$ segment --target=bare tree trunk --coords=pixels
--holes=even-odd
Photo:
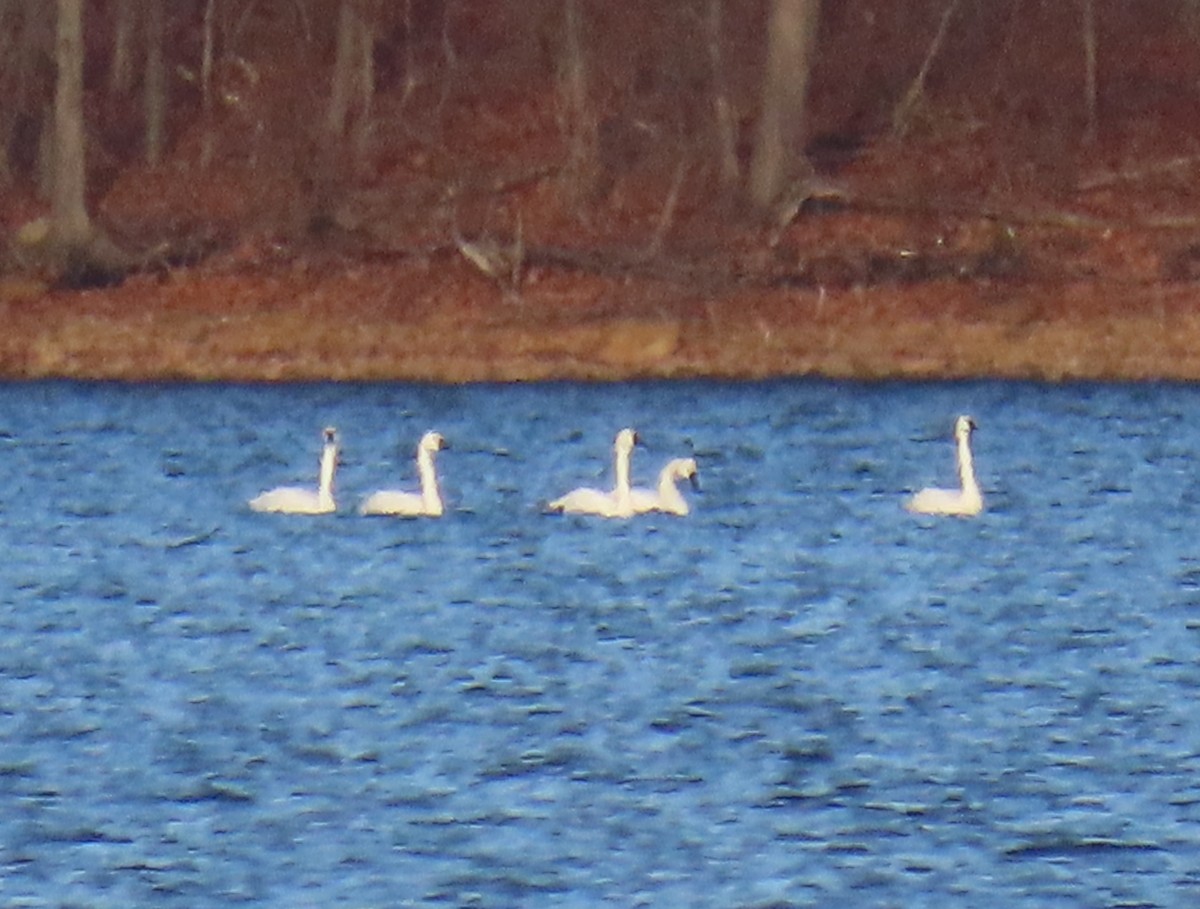
[[[458,57],[451,33],[453,0],[443,0],[442,7],[441,38],[441,44],[443,64],[443,75],[440,86],[440,94],[437,110],[440,115],[450,97],[456,77],[456,72],[458,65]]]
[[[112,57],[110,63],[108,88],[111,95],[118,95],[128,90],[133,80],[133,62],[132,49],[134,25],[136,21],[134,0],[116,0],[114,16]]]
[[[214,60],[215,28],[215,0],[206,0],[203,27],[202,55],[200,72],[202,119],[204,124],[201,151],[201,168],[208,168],[211,164],[215,149],[215,139],[213,119],[212,82]]]
[[[736,150],[736,122],[726,83],[721,41],[723,33],[722,17],[724,0],[708,0],[708,40],[711,71],[716,153],[719,177],[722,187],[728,190],[736,186],[740,179],[740,170]]]
[[[156,167],[161,161],[165,144],[165,124],[167,104],[167,82],[164,55],[165,27],[164,0],[146,0],[145,34],[146,42],[146,63],[144,93],[145,139],[146,163]]]
[[[819,21],[820,0],[773,0],[769,29],[766,71],[763,82],[763,98],[756,140],[750,167],[748,192],[751,203],[758,209],[767,209],[797,174],[803,154],[807,92]]]
[[[568,141],[568,160],[567,173],[571,182],[571,190],[578,201],[592,188],[596,174],[596,122],[588,97],[587,63],[583,48],[581,0],[564,0],[564,43],[560,92],[563,99],[562,127]]]
[[[53,114],[56,4],[45,0],[0,0],[0,185],[19,176],[19,172],[33,170],[42,195],[49,199],[53,194]]]
[[[374,94],[374,36],[361,11],[355,8],[354,0],[343,0],[337,19],[337,45],[334,58],[334,81],[329,96],[329,107],[325,113],[325,132],[335,143],[346,137],[352,104],[356,93],[364,107],[369,107]],[[366,116],[365,110],[360,115]]]
[[[83,0],[57,0],[57,14],[56,59],[58,72],[55,95],[55,160],[52,205],[53,238],[58,248],[68,257],[81,255],[91,241],[92,229],[86,205],[85,137],[83,105]]]
[[[0,107],[0,187],[7,186],[15,177],[11,155],[13,151],[12,142],[19,115],[27,113],[28,77],[33,49],[29,26],[22,22],[21,11],[16,4],[0,0],[0,81],[8,90],[8,96]]]
[[[326,129],[327,141],[331,147],[340,145],[347,136],[352,136],[354,150],[360,154],[365,153],[371,134],[371,121],[375,86],[374,49],[375,36],[372,23],[354,0],[343,0],[340,7],[331,93],[326,115]]]
[[[1090,142],[1096,138],[1098,126],[1097,119],[1097,38],[1096,34],[1094,4],[1093,0],[1083,0],[1083,33],[1085,56],[1085,85],[1086,137]]]
[[[358,74],[360,105],[359,117],[355,130],[355,151],[360,159],[364,157],[368,150],[373,129],[373,104],[375,85],[375,67],[374,62],[375,34],[371,24],[366,18],[359,16],[359,36],[358,40],[359,68]]]
[[[413,0],[405,0],[403,18],[403,26],[404,40],[403,53],[405,80],[403,93],[400,105],[402,110],[407,104],[420,81],[417,72],[414,47],[415,43],[413,8]]]
[[[354,81],[354,72],[358,57],[355,52],[357,35],[357,15],[353,6],[353,0],[342,0],[340,6],[331,94],[326,116],[326,132],[330,141],[340,140],[345,134]]]

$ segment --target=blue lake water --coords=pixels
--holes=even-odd
[[[896,385],[784,382],[764,384],[194,387],[45,384],[0,386],[0,904],[9,907],[447,906],[880,907],[1185,907],[1200,901],[1200,389],[1182,386]],[[633,476],[645,486],[668,457],[695,453],[703,483],[691,516],[612,521],[544,515],[538,505],[576,485],[610,483],[612,435],[625,424],[642,431]],[[359,518],[354,502],[379,486],[413,486],[412,446],[426,428],[441,429],[453,447],[438,457],[449,512],[440,522]],[[901,508],[906,491],[955,481],[950,427],[959,412],[976,417],[975,458],[989,510],[976,520],[916,518]],[[339,514],[314,518],[254,514],[244,502],[271,485],[314,483],[322,426],[340,429]]]

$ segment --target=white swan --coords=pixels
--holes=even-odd
[[[439,517],[443,515],[444,508],[438,485],[434,464],[434,453],[448,446],[440,432],[430,431],[425,433],[418,444],[416,457],[421,489],[420,493],[394,490],[382,490],[372,493],[360,504],[359,513],[365,515],[390,515],[415,517],[420,516]]]
[[[957,457],[960,488],[952,489],[926,488],[915,494],[905,505],[910,512],[921,514],[963,516],[977,516],[984,508],[983,498],[974,472],[972,454],[970,446],[970,437],[977,424],[968,416],[960,416],[956,421],[954,430],[957,446]]]
[[[328,426],[324,431],[324,445],[320,462],[319,484],[317,490],[301,487],[280,487],[264,492],[249,501],[249,506],[253,511],[298,514],[322,514],[334,512],[337,507],[333,496],[334,478],[339,452],[336,429]]]
[[[617,434],[614,444],[615,470],[615,485],[613,491],[607,492],[591,488],[578,488],[547,504],[547,508],[551,511],[574,514],[588,514],[611,518],[630,517],[635,513],[631,496],[630,475],[630,457],[639,437],[634,430],[626,428]]]
[[[694,458],[678,458],[670,461],[663,467],[660,473],[656,490],[644,488],[634,488],[631,492],[634,510],[638,513],[657,511],[675,515],[684,516],[689,514],[689,505],[680,492],[676,484],[678,480],[688,479],[694,488],[698,488],[698,470]]]

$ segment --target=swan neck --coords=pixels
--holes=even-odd
[[[327,443],[323,450],[320,465],[318,496],[323,505],[331,506],[333,501],[334,482],[338,452],[337,445],[333,443]]]
[[[660,502],[671,510],[676,511],[685,505],[681,494],[678,489],[676,478],[670,464],[660,472],[658,487],[658,497]]]
[[[957,450],[958,467],[961,486],[964,492],[975,496],[979,496],[979,489],[973,466],[973,458],[968,434],[963,434],[958,437]]]
[[[442,510],[442,504],[432,454],[429,450],[423,448],[418,451],[417,464],[420,481],[423,505],[427,512],[440,514]]]
[[[631,507],[632,502],[630,476],[630,461],[631,451],[618,445],[615,455],[615,472],[616,484],[614,490],[614,496],[619,508]]]

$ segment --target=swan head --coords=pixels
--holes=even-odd
[[[973,418],[967,415],[962,415],[957,418],[955,425],[955,436],[958,438],[969,438],[971,433],[978,428],[976,423]]]
[[[422,437],[419,444],[419,450],[425,452],[431,453],[446,448],[450,448],[449,444],[439,432],[435,431],[428,431]]]
[[[684,458],[674,462],[674,474],[676,478],[688,480],[694,490],[699,491],[700,487],[698,475],[698,468],[694,458]]]
[[[636,431],[630,428],[625,428],[618,433],[615,442],[616,450],[628,453],[632,451],[636,445],[641,441]]]
[[[333,471],[340,456],[340,449],[338,433],[334,427],[328,426],[323,431],[323,447],[321,461],[323,470]]]

